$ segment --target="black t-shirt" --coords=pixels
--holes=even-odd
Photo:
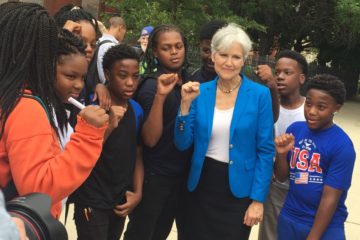
[[[174,144],[174,130],[175,122],[180,104],[181,98],[181,85],[176,85],[166,98],[163,108],[163,132],[157,144],[152,148],[143,145],[143,159],[145,172],[149,174],[156,174],[166,176],[180,176],[186,173],[189,167],[192,150],[182,152],[177,149]],[[136,97],[137,102],[141,105],[144,111],[144,123],[150,112],[157,89],[157,77],[164,73],[162,70],[158,70],[152,77],[146,77],[138,90]],[[190,80],[188,74],[184,73],[182,77],[183,82]]]
[[[104,145],[99,159],[87,180],[71,195],[69,201],[95,207],[102,209],[113,209],[115,205],[121,204],[125,202],[125,192],[128,190],[132,190],[133,182],[133,176],[136,159],[136,148],[138,144],[135,115],[131,104],[129,102],[128,109],[119,123],[118,127],[112,131]]]
[[[192,73],[192,80],[194,81],[198,81],[200,83],[204,83],[212,80],[218,75],[214,72],[212,73],[207,71],[206,71],[204,67],[200,67],[202,68],[199,68]]]

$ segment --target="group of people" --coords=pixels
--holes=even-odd
[[[259,82],[249,79],[242,71],[246,59],[252,48],[252,42],[246,32],[238,25],[221,21],[212,21],[204,25],[200,32],[200,48],[203,65],[192,74],[188,72],[188,44],[182,31],[175,25],[162,25],[144,28],[142,36],[148,38],[147,46],[142,46],[142,53],[122,42],[127,27],[120,17],[110,19],[110,29],[101,35],[96,19],[80,7],[71,5],[63,7],[52,19],[43,7],[29,3],[11,2],[0,5],[0,99],[1,103],[0,160],[0,185],[7,199],[33,192],[47,193],[53,201],[51,211],[53,216],[59,219],[62,202],[74,203],[74,218],[78,239],[119,239],[123,232],[126,240],[160,240],[168,237],[175,219],[180,240],[248,239],[252,226],[260,223],[259,239],[345,239],[344,227],[347,211],[344,203],[350,186],[355,157],[354,145],[344,131],[332,121],[334,114],[339,111],[345,100],[345,86],[339,79],[330,75],[316,75],[308,81],[303,97],[300,90],[307,78],[307,63],[302,55],[290,50],[281,51],[276,57],[275,72],[267,65],[259,65],[255,71]],[[85,105],[82,110],[70,104],[69,98],[77,99]],[[14,186],[15,195],[9,196],[9,186]],[[126,216],[129,220],[124,232]]]

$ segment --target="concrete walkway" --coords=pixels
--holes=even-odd
[[[353,174],[352,185],[349,191],[346,203],[348,210],[349,214],[345,227],[346,236],[347,240],[360,240],[360,161],[360,96],[359,98],[346,102],[341,111],[337,114],[335,118],[335,122],[342,127],[352,140],[354,144],[357,155],[357,160],[355,164],[355,168]],[[72,220],[72,209],[70,209],[67,226],[66,227],[68,231],[69,236],[69,240],[76,240],[76,232],[74,224]],[[252,229],[250,240],[257,240],[258,227],[257,226]],[[176,230],[175,226],[174,226],[167,240],[176,240],[177,238]],[[62,215],[61,220],[65,219]]]

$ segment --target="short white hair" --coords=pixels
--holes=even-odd
[[[246,32],[238,25],[234,23],[229,23],[228,25],[218,30],[213,37],[211,43],[211,48],[212,54],[214,54],[220,50],[225,50],[229,48],[234,43],[239,43],[242,48],[244,54],[244,58],[246,58],[252,47],[252,42]]]

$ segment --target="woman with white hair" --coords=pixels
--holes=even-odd
[[[232,23],[217,31],[212,40],[212,58],[217,76],[214,80],[200,85],[196,82],[188,82],[182,86],[182,97],[181,104],[175,127],[175,143],[178,149],[185,150],[193,145],[194,149],[187,186],[189,191],[185,219],[184,239],[190,240],[233,239],[248,239],[252,226],[259,223],[262,219],[263,213],[263,203],[266,198],[272,174],[272,168],[274,151],[273,136],[273,119],[270,94],[268,88],[250,80],[244,75],[240,73],[251,47],[252,43],[248,35],[237,25]]]

